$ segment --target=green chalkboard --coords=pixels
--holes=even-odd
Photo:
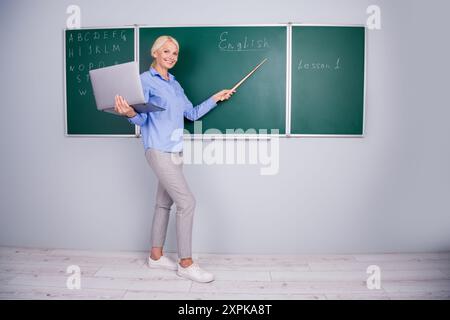
[[[365,27],[300,26],[292,26],[292,77],[291,100],[291,134],[320,135],[363,135],[365,80]]]
[[[223,133],[228,129],[236,130],[241,129],[247,133],[252,129],[256,130],[267,129],[270,135],[270,129],[278,129],[280,134],[285,134],[286,110],[286,48],[287,26],[232,26],[226,27],[212,26],[208,27],[139,27],[139,50],[140,72],[148,71],[151,62],[150,49],[155,39],[161,35],[169,35],[177,39],[180,45],[179,59],[175,67],[170,71],[180,83],[188,97],[194,105],[200,103],[219,90],[232,87],[265,58],[269,58],[267,62],[244,83],[230,100],[220,103],[217,107],[201,118],[201,130],[194,131],[194,124],[186,119],[185,128],[195,134],[201,134],[210,129],[216,129]],[[217,133],[209,131],[205,133]]]
[[[87,29],[65,30],[65,47],[66,105],[66,134],[71,135],[135,135],[135,126],[118,116],[97,110],[89,77],[89,70],[126,62],[135,61],[135,53],[134,28],[123,28],[111,29]]]

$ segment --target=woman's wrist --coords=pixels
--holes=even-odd
[[[216,95],[218,94],[216,94],[212,96],[212,98],[215,103],[219,102],[220,98]]]
[[[127,114],[125,115],[129,118],[132,118],[137,115],[137,114],[134,110],[133,113]]]

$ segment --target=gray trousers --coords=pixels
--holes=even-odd
[[[182,153],[175,153],[163,152],[152,148],[148,148],[145,153],[147,161],[157,177],[159,181],[158,182],[154,215],[152,224],[151,239],[152,247],[163,247],[165,242],[169,218],[170,208],[174,202],[177,208],[176,215],[176,230],[178,254],[180,259],[192,257],[192,233],[194,212],[196,203],[194,196],[190,190],[182,171]]]

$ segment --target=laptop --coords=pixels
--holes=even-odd
[[[119,115],[114,109],[116,95],[120,95],[124,97],[128,104],[134,108],[136,112],[141,113],[155,112],[164,110],[166,109],[150,103],[146,103],[139,74],[138,66],[138,62],[130,62],[112,66],[90,70],[89,73],[97,108],[99,110]]]

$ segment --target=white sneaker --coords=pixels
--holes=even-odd
[[[210,282],[214,280],[214,275],[202,269],[197,263],[193,263],[188,267],[185,268],[178,264],[178,268],[177,275],[194,281],[206,283],[206,282]]]
[[[150,268],[163,269],[175,271],[177,270],[177,266],[178,264],[170,259],[164,256],[161,256],[158,260],[154,260],[150,257],[148,257],[148,265]]]

